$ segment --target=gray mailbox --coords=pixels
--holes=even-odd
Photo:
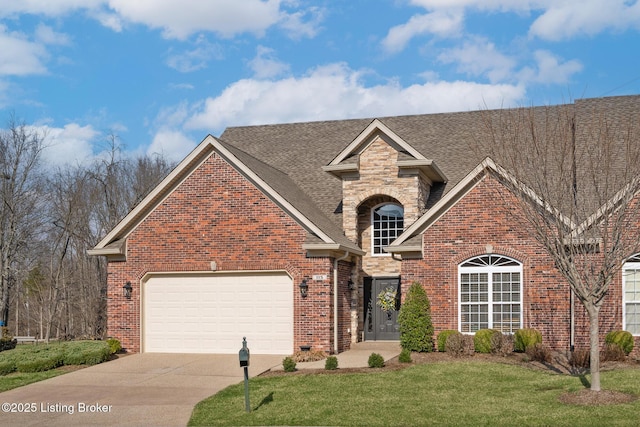
[[[247,344],[246,337],[243,337],[243,347],[240,349],[239,354],[239,359],[240,367],[248,367],[250,364],[250,352],[248,348],[247,349]]]

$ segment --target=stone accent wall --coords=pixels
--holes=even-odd
[[[139,352],[141,341],[140,282],[148,272],[194,272],[210,271],[212,261],[216,262],[218,271],[278,270],[285,271],[293,278],[294,326],[294,351],[303,345],[310,345],[315,349],[329,352],[332,348],[332,306],[333,260],[329,258],[308,258],[301,246],[305,239],[305,230],[219,156],[213,154],[196,170],[127,237],[127,262],[110,262],[108,266],[108,288],[107,292],[108,334],[121,340],[123,347],[129,352]],[[309,285],[309,297],[302,299],[298,285],[303,278],[307,278]],[[122,287],[127,280],[133,285],[132,299],[128,300],[122,296]],[[347,348],[348,338],[341,337],[341,348]],[[313,275],[326,276],[327,280],[313,281]],[[343,305],[343,317],[349,317],[349,310]],[[346,330],[351,321],[343,321]]]

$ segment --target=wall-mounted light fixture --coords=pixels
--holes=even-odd
[[[131,299],[132,289],[133,289],[130,281],[127,281],[125,285],[123,287],[123,296],[128,299]]]
[[[306,298],[308,294],[308,284],[306,278],[302,280],[299,285],[301,296],[304,298]]]
[[[352,291],[356,290],[356,287],[354,282],[350,279],[349,279],[347,283],[348,287],[349,290]]]

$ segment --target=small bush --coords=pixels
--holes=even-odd
[[[338,361],[337,357],[333,356],[328,356],[325,362],[325,370],[336,370],[338,367]]]
[[[16,366],[14,362],[12,361],[0,361],[0,376],[5,375],[6,375],[15,371],[16,370]]]
[[[525,352],[526,348],[533,345],[542,343],[542,335],[538,330],[530,328],[524,328],[516,331],[514,338],[514,350],[517,352]]]
[[[63,343],[63,365],[93,365],[101,363],[109,359],[111,352],[110,346],[104,341],[81,341],[77,342]]]
[[[0,346],[0,351],[10,350],[16,348],[17,342],[10,333],[8,327],[1,327]]]
[[[540,343],[536,343],[536,344],[528,346],[525,351],[530,360],[539,362],[544,363],[552,363],[552,354],[549,348]]]
[[[282,362],[283,366],[285,372],[294,372],[296,369],[296,364],[295,360],[291,357],[285,357]]]
[[[611,343],[606,343],[601,353],[601,357],[602,361],[625,361],[627,355],[623,349],[617,344]]]
[[[492,353],[492,337],[495,335],[502,335],[501,332],[493,329],[481,329],[476,332],[474,336],[474,348],[476,352],[483,353]],[[495,340],[501,344],[501,337]]]
[[[437,341],[437,348],[439,352],[444,352],[446,351],[445,347],[447,339],[450,335],[454,334],[458,334],[460,333],[456,330],[443,330],[438,334]]]
[[[122,349],[121,343],[118,339],[114,338],[108,338],[106,341],[107,345],[108,345],[110,350],[110,354],[114,354],[119,353]]]
[[[569,359],[569,365],[575,368],[580,368],[584,369],[589,368],[590,364],[590,351],[582,349],[576,349],[572,352],[570,352]]]
[[[632,334],[626,331],[619,330],[609,332],[605,337],[605,344],[614,344],[619,346],[624,352],[628,356],[634,348],[634,340]]]
[[[433,338],[434,330],[431,319],[430,306],[430,302],[424,289],[420,283],[414,282],[410,287],[407,293],[405,300],[400,309],[398,316],[398,321],[400,329],[400,343],[402,348],[418,352],[429,352],[433,351]]]
[[[513,353],[514,349],[514,340],[513,335],[509,334],[503,334],[497,335],[492,336],[492,343],[491,341],[492,348],[492,352],[499,355],[505,357]]]
[[[412,361],[411,355],[411,351],[407,349],[402,349],[402,350],[399,356],[399,362],[402,363],[411,363]]]
[[[384,367],[384,359],[380,354],[376,353],[373,353],[369,356],[368,361],[368,366],[371,368],[380,368]]]
[[[451,334],[447,339],[445,345],[445,349],[447,353],[451,353],[454,357],[468,356],[472,356],[474,353],[474,340],[473,336],[458,333],[456,334]]]
[[[46,354],[42,354],[41,356],[17,361],[16,364],[16,370],[20,372],[26,373],[41,372],[51,370],[63,365],[63,353],[60,351],[53,351]]]

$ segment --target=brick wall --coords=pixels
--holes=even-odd
[[[541,331],[545,343],[554,348],[567,349],[569,345],[569,286],[555,268],[552,260],[538,243],[528,235],[525,228],[518,225],[516,203],[497,181],[492,176],[486,176],[482,181],[424,233],[424,259],[403,260],[402,271],[403,296],[412,282],[417,281],[422,284],[430,298],[432,317],[436,333],[445,329],[458,329],[458,265],[468,258],[489,253],[512,257],[523,264],[522,288],[523,314],[523,326],[535,328]]]
[[[222,159],[214,153],[196,170],[127,237],[127,262],[110,262],[108,268],[108,334],[119,339],[128,351],[140,352],[140,281],[148,272],[191,271],[210,271],[212,261],[216,262],[218,271],[267,270],[284,270],[293,278],[294,322],[294,351],[304,344],[328,352],[332,347],[331,323],[332,313],[332,258],[307,258],[301,246],[305,239],[306,231]],[[301,299],[298,285],[304,277],[309,281],[309,296]],[[122,287],[126,281],[131,281],[133,288],[132,299],[126,300],[122,295]],[[328,279],[319,281],[312,280],[312,275],[324,275]]]

